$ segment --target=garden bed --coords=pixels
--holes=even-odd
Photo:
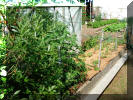
[[[76,93],[77,93],[78,100],[88,100],[88,98],[91,99],[89,98],[93,98],[93,100],[97,100],[100,95],[109,84],[111,81],[115,76],[120,69],[127,59],[127,57],[128,55],[126,50],[124,48],[120,53],[109,62],[103,71],[102,71],[93,78],[91,79],[93,80],[89,80],[84,83],[78,90]],[[89,95],[84,95],[84,94],[88,94]],[[96,95],[91,95],[94,94]]]
[[[119,52],[123,52],[124,49],[125,51],[125,44],[119,45],[117,49],[118,50],[115,50],[114,45],[115,44],[111,43],[109,45],[108,43],[106,47],[106,48],[103,48],[102,50],[101,63],[100,68],[97,67],[98,62],[99,50],[96,48],[98,47],[92,48],[88,50],[83,54],[79,57],[85,62],[87,70],[86,80],[87,81],[83,83],[79,83],[79,84],[74,86],[71,88],[70,89],[71,93],[74,94],[75,94],[77,90],[79,91],[82,86],[88,81],[94,80],[92,79],[96,77],[95,76],[99,75],[100,73],[106,69],[106,66],[107,68],[109,63],[111,66],[110,62],[114,59],[115,59],[114,62],[115,62],[119,59],[117,57],[117,60],[115,58],[121,53]],[[108,52],[107,49],[106,49],[107,47],[108,48]],[[115,64],[115,63],[111,63],[114,64]]]
[[[112,47],[113,49],[113,44],[111,44],[107,45],[111,47],[107,48],[111,50],[107,51],[107,50],[105,47],[102,51],[101,63],[100,68],[101,69],[97,69],[97,67],[96,67],[98,63],[98,60],[97,61],[96,58],[98,59],[99,53],[99,50],[95,50],[95,48],[93,48],[89,50],[88,49],[85,53],[86,56],[82,58],[84,61],[88,70],[87,75],[87,79],[89,79],[89,80],[94,77],[97,73],[101,71],[105,68],[109,61],[119,54],[119,53],[123,48],[124,50],[125,45],[122,45],[118,46],[117,50],[113,50]],[[94,54],[92,55],[94,56],[90,56],[90,53]]]
[[[86,41],[87,41],[87,40],[89,36],[93,36],[98,34],[101,33],[102,29],[106,32],[117,32],[124,29],[126,25],[126,23],[124,22],[120,22],[118,23],[119,22],[115,23],[109,24],[95,28],[91,27],[87,27],[87,25],[83,25],[82,28],[82,33],[81,31],[82,39],[82,43]]]

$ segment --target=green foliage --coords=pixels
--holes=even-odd
[[[3,39],[1,32],[0,34],[0,84],[1,82],[0,87],[0,99],[3,99],[7,91],[6,88],[6,76],[3,76],[2,74],[3,72],[1,71],[5,71],[6,66],[3,65],[3,61],[5,56],[6,47],[4,37]]]
[[[85,64],[83,63],[81,59],[78,58],[78,55],[77,50],[80,50],[79,46],[77,45],[76,36],[69,33],[66,26],[62,23],[58,21],[53,19],[53,14],[49,13],[47,9],[43,10],[38,8],[32,10],[36,11],[36,13],[30,12],[26,14],[19,14],[19,17],[15,17],[15,19],[11,19],[14,18],[15,15],[14,11],[8,12],[10,16],[6,16],[9,21],[9,26],[10,26],[12,30],[14,29],[15,31],[11,31],[9,32],[11,33],[6,36],[7,44],[7,54],[5,63],[7,66],[8,73],[7,78],[8,79],[7,84],[8,90],[7,99],[11,98],[14,100],[24,98],[33,98],[37,100],[49,100],[51,99],[46,97],[49,96],[53,96],[51,100],[58,99],[66,97],[65,96],[70,94],[70,92],[68,91],[70,87],[79,82],[84,81],[86,68],[85,69]],[[75,62],[74,58],[78,59],[78,62]]]
[[[109,20],[101,20],[93,22],[88,23],[88,27],[98,28],[105,25],[114,23],[118,23],[119,21],[116,19],[111,19]]]
[[[90,52],[86,55],[90,57],[92,56],[92,52]]]
[[[90,37],[87,41],[84,42],[82,46],[82,50],[85,51],[96,46],[99,40],[99,36],[93,36],[95,37],[91,36]]]
[[[104,28],[104,31],[107,32],[116,32],[120,31],[120,30],[125,28],[126,27],[126,23],[122,22],[120,23],[118,23],[110,25]]]
[[[118,38],[118,42],[117,40],[118,44],[118,45],[125,44],[126,44],[126,39],[124,38]]]
[[[2,33],[0,33],[0,66],[4,65],[2,64],[5,56],[6,47],[6,43],[4,38],[2,37]]]
[[[97,66],[98,62],[98,60],[94,60],[93,63],[94,66]]]
[[[2,24],[0,24],[0,33],[1,35],[2,28]]]
[[[95,72],[96,71],[99,71],[101,69],[97,67],[94,67]]]

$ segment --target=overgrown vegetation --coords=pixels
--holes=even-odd
[[[11,16],[7,16],[8,26],[8,27],[11,31],[7,36],[6,34],[7,50],[6,48],[7,55],[4,61],[4,65],[8,66],[7,67],[6,69],[8,73],[7,76],[7,80],[8,80],[6,85],[7,89],[7,93],[5,97],[5,99],[15,100],[18,99],[26,98],[32,100],[33,98],[37,100],[44,100],[63,99],[68,95],[70,95],[69,88],[75,84],[82,82],[85,80],[85,72],[86,70],[84,62],[82,62],[82,60],[78,58],[78,55],[77,50],[79,51],[80,49],[76,42],[76,38],[75,35],[71,35],[67,30],[67,27],[62,23],[58,21],[53,19],[53,15],[46,10],[39,9],[35,9],[33,8],[28,14],[19,13],[19,9],[18,9],[12,10],[6,13]],[[17,10],[17,15],[13,15],[16,14],[16,13],[12,13],[16,11]],[[36,13],[33,12],[36,11]],[[75,57],[76,61],[74,59]]]
[[[89,22],[88,25],[88,27],[98,28],[105,25],[114,23],[118,23],[119,21],[116,19],[112,19],[108,20],[101,20],[93,22]]]
[[[6,88],[6,71],[5,70],[6,66],[3,65],[3,61],[5,57],[6,49],[5,39],[2,37],[1,30],[0,33],[0,84],[1,82],[0,87],[0,99],[4,99],[3,98],[7,91]]]

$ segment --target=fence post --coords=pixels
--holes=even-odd
[[[101,55],[102,43],[104,36],[104,31],[102,29],[102,34],[100,39],[100,43],[99,54],[98,63],[98,67],[100,70],[101,60]]]
[[[115,40],[115,50],[117,50],[117,44],[118,46],[117,42],[118,32],[117,30],[115,37],[116,35]]]

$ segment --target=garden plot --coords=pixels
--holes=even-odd
[[[125,45],[123,44],[118,46],[117,50],[111,48],[114,48],[114,44],[110,43],[112,44],[108,44],[109,48],[108,47],[109,51],[107,53],[107,49],[105,47],[102,51],[101,62],[100,68],[96,67],[98,66],[98,58],[99,50],[95,50],[95,48],[93,48],[89,50],[87,50],[84,54],[80,56],[83,60],[85,63],[87,70],[86,80],[83,84],[81,81],[79,84],[76,84],[70,88],[70,92],[73,94],[75,94],[78,89],[84,85],[84,83],[85,83],[89,80],[92,80],[93,78],[94,77],[99,73],[104,70],[112,59],[119,55],[122,50],[125,49]]]
[[[93,22],[89,22],[86,26],[85,24],[83,25],[82,26],[82,33],[81,31],[82,37],[82,42],[84,42],[88,40],[86,39],[90,36],[93,36],[100,33],[101,30],[106,27],[111,25],[112,24],[116,23],[116,24],[120,22],[116,19],[112,19],[110,20],[101,20]]]
[[[86,51],[81,57],[85,63],[88,70],[87,75],[87,79],[90,79],[94,76],[99,72],[104,69],[111,59],[112,59],[119,54],[119,52],[125,48],[125,45],[119,45],[117,49],[118,50],[115,50],[114,45],[115,44],[111,43],[106,45],[108,47],[104,48],[103,47],[101,58],[101,63],[100,68],[97,67],[98,63],[99,50],[97,50],[94,48],[91,49]]]
[[[83,43],[83,47],[82,48],[85,52],[78,57],[81,58],[85,63],[85,67],[86,65],[87,71],[86,80],[90,80],[94,77],[99,73],[104,70],[111,60],[113,59],[120,54],[120,52],[124,50],[126,46],[125,43],[125,31],[124,27],[125,23],[124,25],[118,24],[118,26],[121,25],[120,27],[116,27],[115,31],[112,27],[110,30],[112,31],[108,31],[104,32],[104,34],[102,42],[101,50],[99,50],[100,48],[100,44],[99,42],[101,37],[100,34],[93,36],[90,37],[87,41]],[[74,93],[85,83],[79,83],[79,84],[74,86],[71,88],[70,89],[71,92]],[[99,53],[101,53],[100,56],[100,65],[98,68],[99,60]],[[104,27],[107,29],[106,27],[109,27],[113,25],[111,25]]]

